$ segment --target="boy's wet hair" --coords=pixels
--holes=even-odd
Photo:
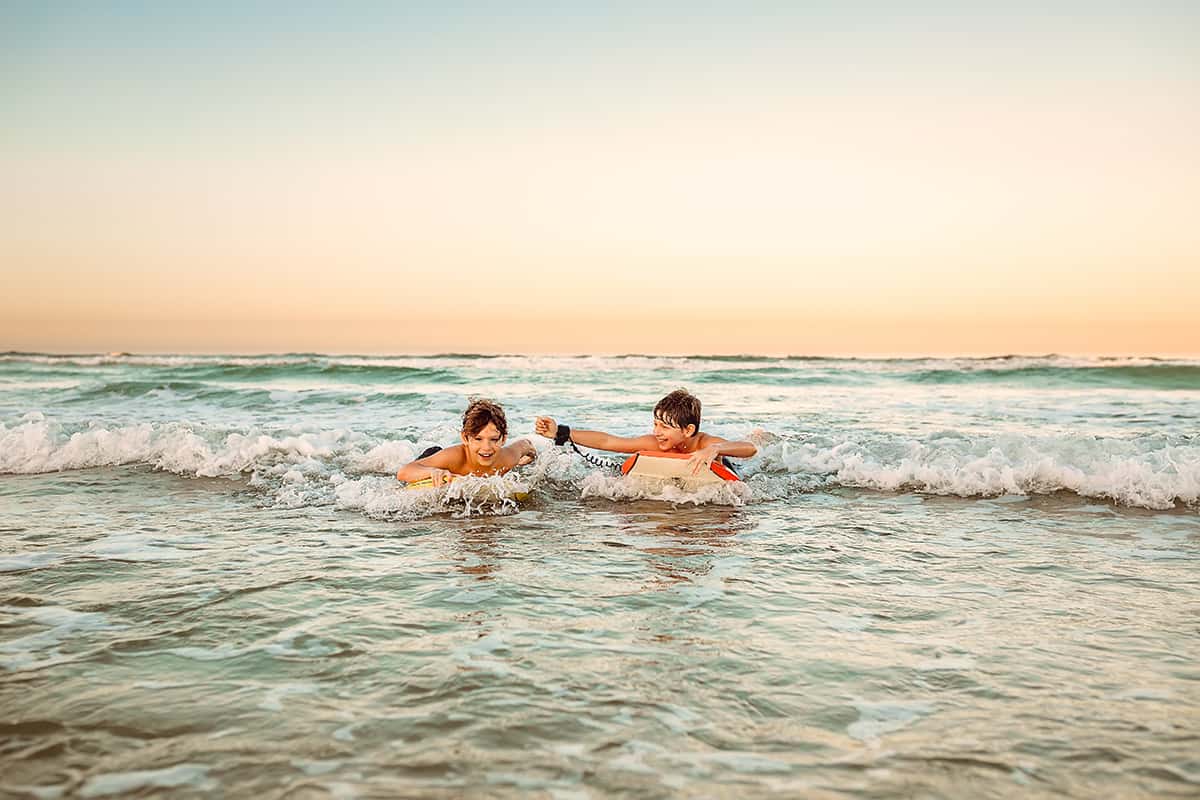
[[[695,426],[695,432],[699,432],[701,417],[701,401],[684,389],[677,389],[664,397],[657,403],[654,409],[654,418],[674,427],[685,429],[689,424]]]
[[[507,437],[507,423],[505,413],[500,405],[490,400],[483,398],[472,398],[462,418],[462,431],[470,436],[476,435],[490,423],[494,424],[501,437]]]

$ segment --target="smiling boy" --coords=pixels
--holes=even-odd
[[[497,404],[487,399],[473,399],[462,416],[461,444],[427,450],[422,456],[401,468],[396,475],[399,481],[412,482],[430,478],[434,487],[440,487],[453,476],[476,475],[481,476],[502,474],[516,467],[531,463],[538,453],[527,439],[520,439],[505,447],[507,424],[504,410]]]
[[[685,390],[679,389],[662,398],[654,408],[653,433],[637,437],[621,437],[600,431],[574,430],[564,425],[557,425],[553,418],[542,416],[536,418],[535,431],[544,437],[554,439],[556,444],[564,444],[568,441],[594,449],[626,453],[657,450],[663,452],[692,454],[688,464],[690,474],[697,475],[719,457],[750,458],[758,452],[756,446],[748,441],[730,441],[700,431],[701,402]]]

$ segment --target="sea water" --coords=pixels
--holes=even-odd
[[[44,356],[0,355],[0,792],[16,797],[201,796],[261,797],[456,796],[941,796],[1197,796],[1200,779],[1200,361],[1140,359],[866,360],[690,357]],[[533,434],[534,415],[625,435],[648,433],[656,399],[681,385],[703,399],[705,431],[758,444],[741,484],[703,488],[625,479]],[[444,491],[404,491],[393,472],[426,446],[453,444],[470,395],[490,396],[507,408],[511,438],[529,437],[540,452],[537,462],[507,477],[459,481]]]

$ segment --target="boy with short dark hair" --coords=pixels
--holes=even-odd
[[[527,439],[520,439],[506,447],[507,425],[505,414],[499,404],[484,398],[472,399],[462,418],[461,443],[443,449],[435,447],[427,450],[420,457],[401,468],[396,475],[398,480],[409,483],[429,478],[435,488],[441,486],[453,476],[502,474],[516,467],[531,463],[538,453]]]
[[[663,397],[654,408],[653,433],[638,437],[621,437],[599,431],[573,430],[565,425],[557,425],[553,418],[542,416],[536,418],[535,431],[560,445],[570,441],[589,448],[626,453],[653,450],[664,452],[693,454],[689,462],[690,474],[697,475],[719,457],[749,458],[757,454],[757,446],[747,441],[732,442],[700,431],[701,402],[682,388]]]

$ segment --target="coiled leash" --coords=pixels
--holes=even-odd
[[[570,444],[571,448],[588,463],[598,468],[620,472],[622,461],[609,461],[581,451],[570,438],[571,431],[569,426],[558,424],[554,440],[555,446],[561,446],[565,444]]]

